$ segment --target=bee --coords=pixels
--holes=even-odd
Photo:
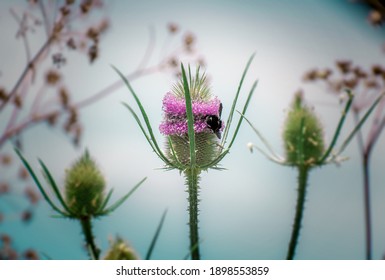
[[[219,139],[221,139],[221,131],[220,131],[222,127],[222,119],[221,121],[222,107],[223,109],[222,103],[220,103],[218,115],[219,115],[219,117],[216,115],[207,115],[205,118],[207,126],[210,129],[214,132]]]

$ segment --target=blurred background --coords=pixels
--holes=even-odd
[[[188,252],[187,199],[183,177],[176,171],[164,171],[161,160],[153,153],[132,116],[121,103],[125,102],[136,108],[134,100],[110,66],[115,66],[127,75],[147,111],[159,142],[164,142],[157,128],[162,118],[162,98],[177,79],[180,62],[203,66],[211,82],[213,93],[224,105],[222,117],[226,120],[243,70],[250,55],[256,54],[241,91],[241,106],[254,80],[260,80],[247,114],[248,118],[268,140],[278,153],[283,154],[281,134],[287,110],[295,92],[302,90],[307,103],[312,106],[325,127],[325,141],[329,144],[341,114],[340,96],[345,86],[352,87],[357,94],[356,115],[363,115],[371,98],[384,90],[385,33],[382,25],[384,14],[382,3],[340,0],[244,1],[74,1],[1,1],[0,6],[0,105],[0,229],[3,259],[10,255],[17,258],[87,259],[80,227],[76,221],[52,217],[53,213],[21,165],[13,150],[14,145],[19,146],[35,170],[39,169],[37,159],[42,159],[50,169],[59,184],[63,183],[65,171],[87,147],[106,177],[109,188],[114,188],[113,200],[119,198],[144,177],[149,178],[117,211],[96,221],[94,227],[97,243],[104,253],[109,245],[109,239],[118,235],[130,243],[141,257],[145,255],[163,212],[167,207],[168,213],[153,255],[152,259],[183,259]],[[228,170],[203,173],[201,183],[200,221],[201,259],[285,259],[295,211],[297,170],[272,163],[258,152],[250,153],[246,143],[261,144],[251,128],[244,122],[232,151],[220,164]],[[362,153],[356,138],[344,153],[350,159],[339,166],[329,165],[311,171],[303,221],[296,259],[365,259],[365,230],[363,190]],[[385,148],[383,135],[378,133],[370,160],[373,259],[382,259],[385,254],[385,189],[383,172]],[[354,127],[354,115],[350,113],[337,147]],[[359,85],[344,78],[345,64],[354,69]],[[372,117],[361,131],[365,143],[372,129]]]

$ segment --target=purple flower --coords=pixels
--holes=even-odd
[[[180,98],[172,93],[168,92],[165,96],[163,100],[164,121],[160,124],[159,128],[161,133],[165,135],[182,135],[187,133],[188,129],[186,111],[185,99]],[[194,130],[196,133],[209,132],[213,132],[208,127],[206,121],[206,117],[210,115],[216,115],[219,119],[219,109],[221,103],[219,99],[215,97],[215,98],[205,101],[200,100],[198,101],[192,100],[192,110],[194,118]],[[221,130],[223,130],[224,125],[222,124]]]

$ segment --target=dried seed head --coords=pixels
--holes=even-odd
[[[46,75],[46,83],[49,85],[54,86],[60,81],[61,77],[60,73],[58,71],[54,70],[49,70]]]
[[[283,132],[284,146],[286,153],[287,162],[293,165],[305,164],[311,166],[323,155],[324,151],[323,129],[320,122],[312,110],[303,104],[303,97],[301,91],[295,95],[291,109],[288,113]]]
[[[341,73],[346,74],[350,72],[351,71],[352,63],[351,61],[345,60],[338,60],[340,61],[336,61],[336,65],[338,69],[339,69]]]
[[[179,28],[180,27],[176,24],[174,23],[169,23],[167,27],[169,32],[172,34],[176,34],[174,33],[178,32]]]

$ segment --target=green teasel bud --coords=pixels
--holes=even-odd
[[[284,127],[283,136],[287,162],[290,164],[297,166],[301,165],[312,166],[321,158],[324,153],[324,146],[323,129],[322,125],[312,109],[304,105],[302,92],[300,92],[295,95],[290,111],[288,113]]]
[[[119,237],[116,238],[116,239],[111,242],[110,243],[110,248],[109,250],[104,258],[104,260],[139,260],[139,258],[136,253],[131,246],[128,245],[124,240]]]
[[[105,180],[93,159],[90,156],[88,151],[86,150],[83,156],[76,162],[73,165],[70,169],[66,171],[65,184],[65,197],[67,205],[70,211],[79,218],[83,217],[96,216],[102,205],[105,198]]]

